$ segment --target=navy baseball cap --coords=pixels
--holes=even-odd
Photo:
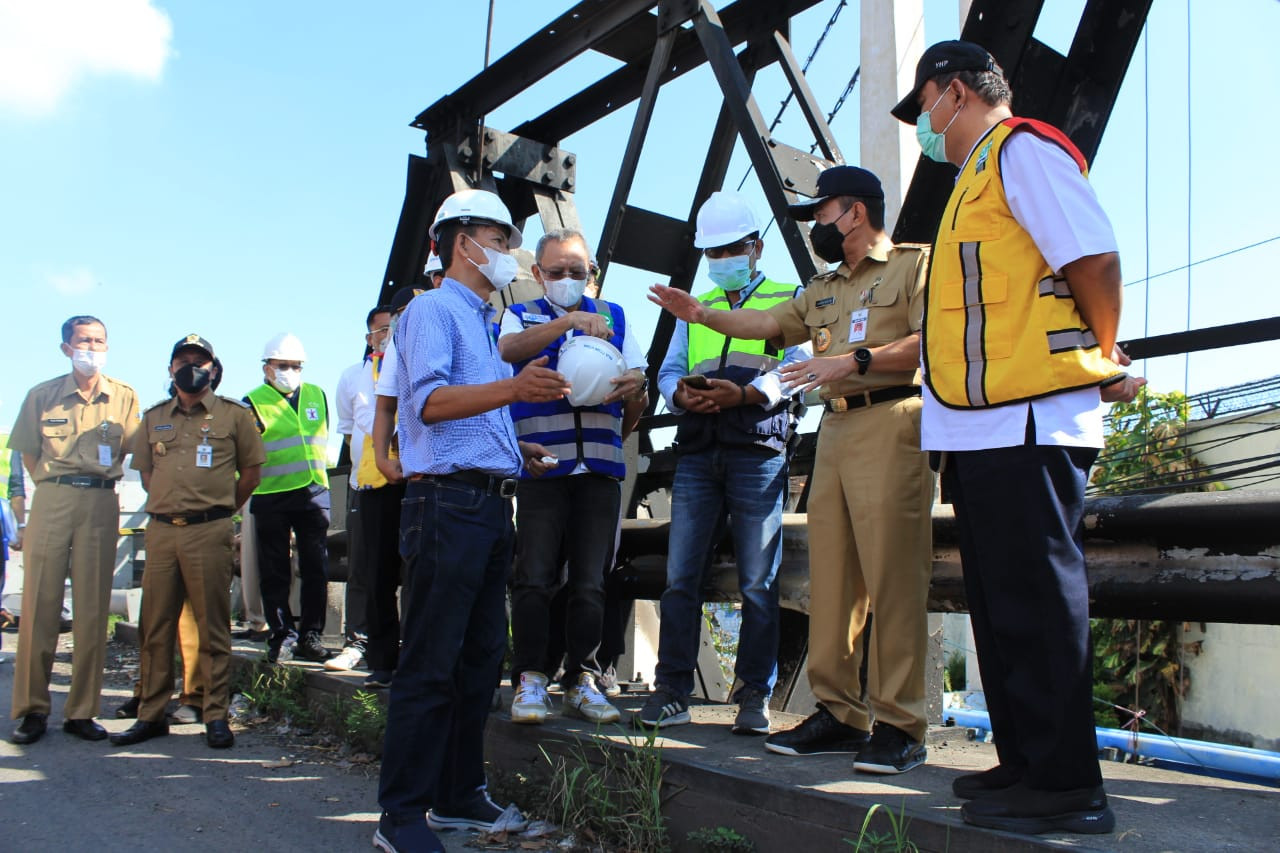
[[[884,199],[883,189],[879,178],[869,171],[855,166],[841,165],[824,170],[817,178],[817,196],[806,202],[789,205],[788,211],[792,218],[801,221],[813,220],[815,209],[829,198],[835,196],[854,196],[862,198]]]
[[[391,313],[395,314],[404,310],[412,299],[424,292],[426,290],[410,286],[405,286],[395,292],[390,303]]]
[[[997,70],[998,66],[989,52],[976,43],[960,40],[937,42],[925,50],[917,65],[914,87],[891,111],[891,115],[903,122],[914,126],[921,111],[917,98],[926,81],[938,76],[963,71],[986,71]]]
[[[215,359],[214,349],[210,343],[206,339],[199,335],[193,333],[186,336],[175,344],[171,353],[171,360],[178,355],[181,350],[189,348],[196,348],[205,352],[211,359]]]

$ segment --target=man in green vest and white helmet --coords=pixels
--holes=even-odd
[[[256,528],[259,577],[264,613],[269,629],[267,659],[272,662],[293,658],[321,662],[331,655],[321,642],[327,598],[327,535],[331,509],[327,470],[327,400],[321,388],[300,379],[307,356],[301,341],[292,333],[281,333],[268,340],[263,353],[264,383],[248,393],[244,399],[253,408],[268,453],[261,480],[249,504]],[[296,625],[289,603],[291,572],[289,540],[291,530],[296,540],[301,581],[301,623]]]

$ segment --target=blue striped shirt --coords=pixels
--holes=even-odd
[[[404,474],[445,474],[463,470],[476,470],[503,476],[516,476],[523,464],[508,407],[504,406],[471,417],[427,425],[422,422],[421,413],[431,393],[444,386],[479,385],[512,378],[512,367],[500,358],[493,334],[495,309],[455,279],[445,278],[440,287],[412,300],[398,322],[396,337],[399,445],[400,460]]]

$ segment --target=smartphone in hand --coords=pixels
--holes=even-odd
[[[688,387],[700,390],[709,390],[711,386],[706,376],[699,374],[692,374],[681,377],[681,381]]]

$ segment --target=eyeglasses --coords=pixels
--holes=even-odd
[[[386,325],[369,330],[368,335],[377,335],[387,333],[390,329],[390,325]]]
[[[545,268],[539,267],[544,277],[550,280],[556,280],[567,278],[582,280],[588,278],[588,270],[584,268]]]
[[[707,258],[718,259],[749,254],[753,249],[757,241],[753,239],[747,239],[725,246],[708,248],[704,249],[704,254]]]
[[[278,370],[283,370],[290,369],[299,371],[303,369],[303,364],[300,362],[288,362],[273,360],[267,360],[267,364]]]

